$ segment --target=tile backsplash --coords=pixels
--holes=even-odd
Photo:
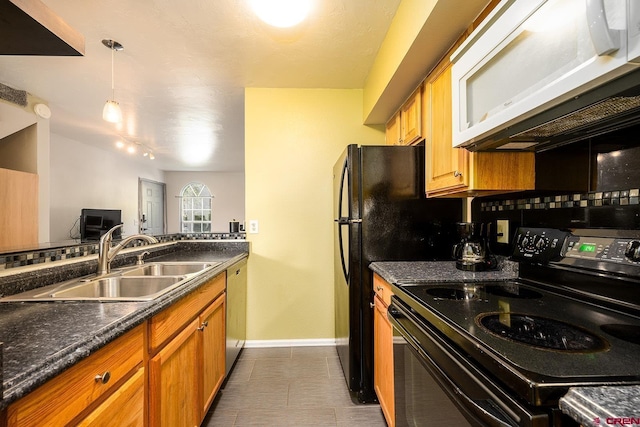
[[[23,251],[14,253],[0,254],[0,271],[12,268],[53,262],[84,257],[98,253],[98,242],[86,242],[88,243],[70,244],[69,245],[29,251]],[[162,243],[177,241],[210,240],[237,240],[245,238],[245,233],[191,233],[154,236]],[[144,246],[146,243],[139,241],[129,243],[128,247]]]
[[[577,207],[582,208],[593,206],[597,207],[619,205],[623,206],[628,205],[639,205],[639,199],[640,189],[635,189],[601,192],[594,192],[540,196],[524,198],[489,201],[480,201],[480,208],[482,212],[511,210],[532,209],[545,209],[572,208]]]

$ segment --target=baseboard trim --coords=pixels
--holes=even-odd
[[[300,339],[278,340],[246,340],[244,347],[247,348],[258,348],[281,347],[301,347],[324,346],[336,346],[335,338],[328,338],[326,339]]]

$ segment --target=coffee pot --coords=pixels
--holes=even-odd
[[[461,241],[453,246],[453,257],[456,261],[456,269],[467,271],[482,271],[493,267],[493,262],[489,261],[493,258],[489,254],[485,237],[485,228],[483,223],[473,222],[457,223],[457,231]]]

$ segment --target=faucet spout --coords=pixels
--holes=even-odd
[[[158,243],[158,240],[152,236],[140,234],[132,235],[124,239],[117,245],[113,247],[112,246],[113,233],[118,229],[123,227],[123,224],[118,224],[109,230],[100,238],[99,245],[98,263],[97,274],[99,276],[110,273],[111,268],[110,264],[120,250],[121,250],[132,241],[137,240],[145,241],[148,243]]]

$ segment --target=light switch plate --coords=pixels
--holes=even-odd
[[[257,234],[259,231],[259,227],[258,220],[250,220],[249,223],[249,230],[248,230],[250,234]]]
[[[496,230],[497,236],[497,243],[501,243],[508,244],[509,242],[509,221],[507,220],[497,220]]]

